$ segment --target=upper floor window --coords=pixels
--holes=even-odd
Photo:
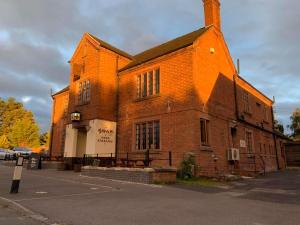
[[[145,98],[151,96],[156,95],[160,93],[160,69],[158,68],[159,69],[152,70],[144,73],[137,76],[137,97],[138,99]]]
[[[263,110],[264,121],[268,121],[268,108],[269,107],[265,106],[264,105]]]
[[[249,98],[249,93],[246,91],[244,91],[243,96],[244,111],[244,112],[249,113],[251,112],[251,110]]]
[[[90,81],[88,80],[83,80],[85,81],[80,81],[78,84],[78,102],[77,100],[78,105],[85,104],[90,102],[91,94],[91,88]]]
[[[200,133],[201,137],[201,145],[208,146],[209,144],[209,120],[204,119],[200,119],[200,129],[201,135]]]
[[[148,122],[144,122],[136,124],[136,149],[139,150],[158,149],[160,149],[160,121],[150,121]]]

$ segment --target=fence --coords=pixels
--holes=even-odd
[[[119,153],[116,155],[113,153],[91,154],[85,154],[82,160],[82,164],[85,166],[90,165],[90,166],[111,167],[115,166],[128,167],[149,167],[154,165],[165,165],[172,166],[173,163],[172,152],[153,152],[148,150],[144,152],[135,152]]]

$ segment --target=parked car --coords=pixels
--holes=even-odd
[[[0,160],[5,160],[9,157],[9,153],[8,155],[7,151],[4,150],[6,149],[0,149]]]
[[[5,159],[10,160],[15,160],[16,158],[16,153],[12,150],[8,149],[4,149],[7,153],[7,158]]]
[[[29,158],[29,157],[32,153],[33,152],[29,149],[20,147],[14,147],[13,150],[18,158],[18,156],[22,156],[27,159]]]

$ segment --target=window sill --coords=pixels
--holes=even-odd
[[[157,98],[161,96],[160,94],[157,94],[153,95],[145,97],[135,99],[134,102],[139,102],[143,101]]]
[[[76,104],[77,107],[89,105],[90,103],[91,102],[86,102],[88,103]]]
[[[200,150],[202,151],[213,152],[213,148],[211,146],[201,145]]]

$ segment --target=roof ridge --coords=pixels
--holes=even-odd
[[[144,51],[133,56],[133,61],[126,66],[119,70],[119,72],[126,70],[159,57],[170,53],[186,47],[192,45],[196,39],[202,35],[205,31],[209,30],[210,26],[206,27],[203,27],[189,33],[170,40],[159,45],[153,47]]]
[[[92,33],[87,32],[87,34],[97,41],[98,42],[99,42],[101,46],[110,50],[124,56],[128,58],[133,59],[133,56],[130,54],[118,48],[99,38],[94,35],[90,34]]]
[[[144,51],[134,55],[133,57],[135,57],[139,55],[143,54],[143,53],[156,48],[166,45],[170,42],[175,41],[182,38],[186,36],[188,36],[192,34],[200,31],[201,30],[205,29],[207,27],[203,27],[201,28],[200,28],[191,32],[175,38],[167,40],[167,41],[162,43],[149,48],[149,49],[144,50]]]

